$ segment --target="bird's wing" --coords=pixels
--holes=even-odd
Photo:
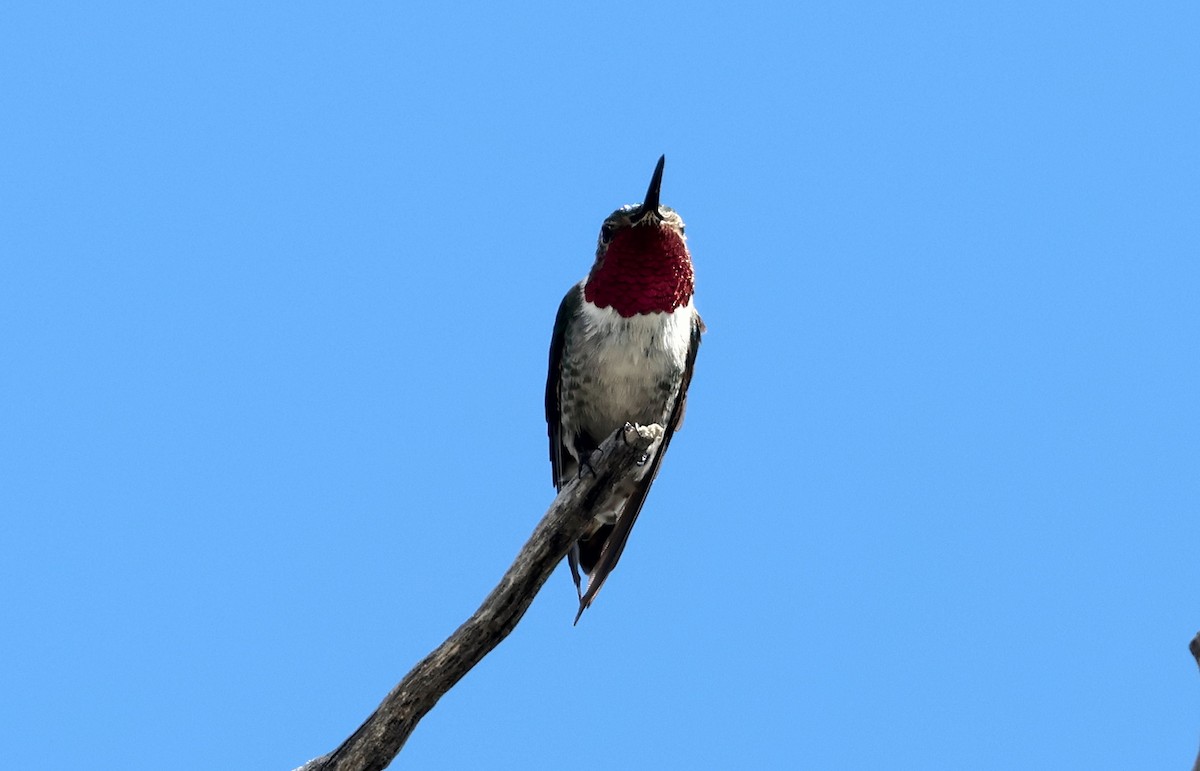
[[[661,444],[651,463],[651,467],[643,477],[626,503],[604,545],[599,558],[589,577],[587,590],[580,599],[580,605],[575,620],[576,624],[583,612],[590,604],[619,560],[631,531],[657,473],[675,430],[681,425],[686,404],[686,399],[702,334],[706,330],[702,321],[697,314],[692,324],[690,345],[681,382],[680,389],[667,422]]]
[[[549,353],[549,364],[546,384],[545,405],[550,458],[553,482],[556,489],[560,489],[565,469],[564,465],[572,460],[569,452],[562,442],[560,393],[561,363],[565,343],[566,329],[571,318],[579,313],[582,302],[582,282],[572,287],[567,293],[561,303],[556,316]]]

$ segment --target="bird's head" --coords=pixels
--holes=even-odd
[[[624,206],[609,215],[601,226],[594,265],[585,285],[585,298],[600,307],[612,307],[625,317],[656,312],[670,312],[690,302],[694,289],[693,269],[686,243],[684,222],[676,211],[659,203],[665,155],[658,161],[643,203]]]

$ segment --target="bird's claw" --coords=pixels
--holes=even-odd
[[[579,460],[579,464],[578,479],[583,479],[586,472],[590,472],[593,477],[597,476],[591,462],[592,457],[598,458],[600,452],[598,449],[590,453],[585,453]]]

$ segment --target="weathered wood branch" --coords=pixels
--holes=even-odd
[[[421,718],[472,668],[513,630],[546,580],[581,535],[592,516],[592,512],[612,504],[612,498],[651,466],[642,459],[656,450],[663,433],[661,426],[635,427],[628,424],[605,440],[590,463],[593,470],[563,489],[495,589],[472,616],[400,681],[375,711],[344,743],[331,753],[308,762],[296,771],[378,771],[387,767],[396,756]]]

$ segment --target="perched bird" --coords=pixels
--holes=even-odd
[[[597,513],[585,533],[572,548],[568,559],[580,602],[576,624],[617,563],[675,430],[683,423],[687,393],[704,325],[693,304],[694,275],[681,217],[673,210],[659,204],[665,156],[659,159],[643,202],[621,207],[605,219],[600,230],[595,261],[587,277],[568,291],[558,310],[551,343],[545,401],[553,480],[559,490],[577,477],[598,445],[624,423],[661,424],[666,432],[649,469],[616,509]],[[588,575],[586,590],[581,589],[579,567]]]

